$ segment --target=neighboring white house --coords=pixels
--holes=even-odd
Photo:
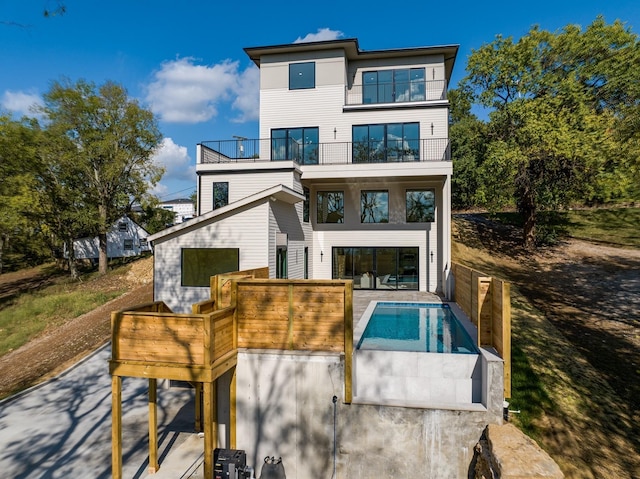
[[[127,216],[124,216],[114,223],[107,235],[107,258],[115,258],[137,256],[145,252],[151,251],[151,246],[148,241],[149,233]],[[88,238],[74,239],[74,251],[76,259],[98,259],[99,255],[99,242],[98,237]]]
[[[155,250],[154,295],[176,311],[189,311],[192,303],[209,297],[209,276],[226,271],[269,266],[272,277],[325,279],[346,278],[354,280],[354,288],[431,291],[450,296],[450,199],[452,168],[448,135],[449,104],[446,93],[458,49],[457,45],[366,51],[360,50],[357,39],[339,40],[248,48],[244,50],[260,69],[260,116],[259,139],[242,138],[203,142],[197,146],[198,217],[150,236]]]
[[[191,219],[195,216],[195,211],[193,202],[189,199],[181,198],[179,199],[169,200],[160,203],[160,208],[170,211],[174,212],[174,224],[178,224]]]

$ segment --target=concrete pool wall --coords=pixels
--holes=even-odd
[[[451,478],[467,477],[475,446],[487,424],[502,424],[502,362],[485,351],[487,360],[482,362],[483,374],[489,386],[480,403],[462,407],[429,408],[407,402],[403,405],[344,403],[344,355],[293,351],[247,351],[239,351],[236,375],[236,448],[246,450],[248,463],[254,467],[258,477],[264,456],[282,457],[288,479],[314,479],[332,476],[335,464],[336,478],[367,479],[374,477],[410,477]]]

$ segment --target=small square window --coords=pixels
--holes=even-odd
[[[344,193],[341,191],[334,191],[330,192],[317,192],[317,223],[344,223]]]
[[[124,246],[124,250],[133,250],[133,239],[126,239],[125,238],[123,248]]]
[[[126,232],[127,230],[127,224],[123,222],[119,222],[121,223],[118,223],[118,231],[121,232]]]
[[[435,190],[406,190],[406,223],[425,222],[435,222]]]
[[[294,63],[289,65],[289,90],[300,89],[310,89],[315,88],[315,62],[307,62],[305,63]]]

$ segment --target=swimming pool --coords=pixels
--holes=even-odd
[[[372,301],[354,329],[353,372],[354,402],[374,404],[405,405],[420,407],[474,408],[482,401],[483,376],[482,355],[471,338],[475,336],[474,327],[455,304],[451,306],[445,303],[399,302]]]
[[[357,345],[357,349],[370,350],[405,351],[463,354],[478,354],[478,350],[470,336],[451,310],[448,304],[422,303],[377,302]]]

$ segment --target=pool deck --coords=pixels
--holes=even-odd
[[[389,290],[354,290],[353,295],[353,308],[354,330],[371,301],[392,301],[401,302],[405,301],[414,302],[443,302],[443,299],[435,293],[431,293],[419,291]]]

